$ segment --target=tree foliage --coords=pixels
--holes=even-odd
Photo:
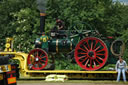
[[[114,2],[113,4],[112,0],[46,0],[48,1],[47,6],[47,12],[46,10],[47,15],[46,22],[45,31],[48,32],[53,27],[55,23],[55,19],[58,18],[62,19],[65,23],[66,29],[68,29],[72,26],[74,22],[85,22],[89,24],[95,29],[96,29],[102,34],[105,36],[113,36],[116,38],[120,38],[124,40],[127,45],[128,39],[128,15],[127,17],[128,11],[128,6],[126,5],[121,4],[118,2]],[[37,9],[36,3],[35,0],[1,0],[0,3],[0,33],[1,37],[0,35],[1,42],[6,37],[13,37],[15,41],[15,43],[14,45],[16,49],[20,51],[29,52],[33,47],[35,38],[36,38],[39,36],[36,34],[40,32],[39,27],[40,23],[39,25],[40,19],[39,12]]]

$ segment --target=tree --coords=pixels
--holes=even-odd
[[[113,36],[116,38],[120,38],[124,40],[127,45],[128,38],[127,40],[128,33],[127,27],[128,29],[128,15],[127,17],[128,11],[128,6],[126,5],[121,4],[118,2],[113,3],[112,0],[48,0],[47,7],[47,12],[46,10],[47,15],[45,28],[46,32],[48,32],[53,28],[55,23],[55,19],[58,18],[62,19],[65,23],[66,30],[67,29],[68,29],[76,22],[85,22],[91,25],[93,29],[97,29],[99,32],[105,36]],[[0,39],[2,40],[6,38],[4,37],[14,37],[15,41],[15,45],[14,45],[17,50],[28,52],[33,48],[35,38],[36,38],[39,36],[36,34],[40,32],[39,27],[40,26],[39,21],[40,21],[39,17],[39,12],[36,5],[35,0],[5,0],[1,3],[0,4],[0,11],[1,15],[0,16],[0,35],[1,33]]]
[[[7,0],[6,2],[0,3],[1,4],[0,7],[1,16],[0,17],[1,21],[0,22],[1,26],[0,24],[0,30],[1,28],[0,35],[1,33],[0,39],[3,39],[7,37],[14,37],[15,41],[15,45],[14,45],[16,49],[20,49],[19,50],[27,52],[29,50],[30,52],[29,48],[32,48],[32,44],[30,43],[35,41],[31,40],[34,38],[35,40],[35,32],[39,30],[35,28],[39,28],[39,15],[37,14],[38,12],[36,8],[35,0],[28,0],[30,1],[22,0]],[[32,32],[31,29],[34,29]],[[31,45],[27,45],[30,44],[31,44]],[[33,15],[30,15],[31,14]],[[29,47],[26,47],[27,46]]]

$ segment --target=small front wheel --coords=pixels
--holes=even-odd
[[[46,67],[46,66],[48,62],[48,56],[46,52],[43,50],[38,48],[36,49],[31,50],[28,56],[27,61],[27,62],[29,69],[36,70],[41,70]]]

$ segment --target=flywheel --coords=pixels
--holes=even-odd
[[[125,48],[125,44],[122,40],[118,39],[112,42],[110,50],[111,50],[112,54],[116,56],[118,58],[117,56],[122,56],[124,52]]]

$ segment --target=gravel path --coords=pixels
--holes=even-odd
[[[48,82],[40,81],[36,81],[32,80],[34,81],[19,81],[18,80],[17,85],[128,85],[128,82],[124,83],[125,82],[118,82],[120,83],[113,81],[90,81],[89,82],[87,81],[88,82],[84,81],[86,82],[81,81],[83,82],[79,81],[79,82],[74,81],[72,82],[73,81],[69,82],[63,82],[65,83],[61,82]],[[78,80],[77,79],[77,81],[78,81]]]
[[[128,85],[126,84],[103,84],[99,83],[101,84],[97,83],[96,84],[94,83],[21,83],[16,85]]]

